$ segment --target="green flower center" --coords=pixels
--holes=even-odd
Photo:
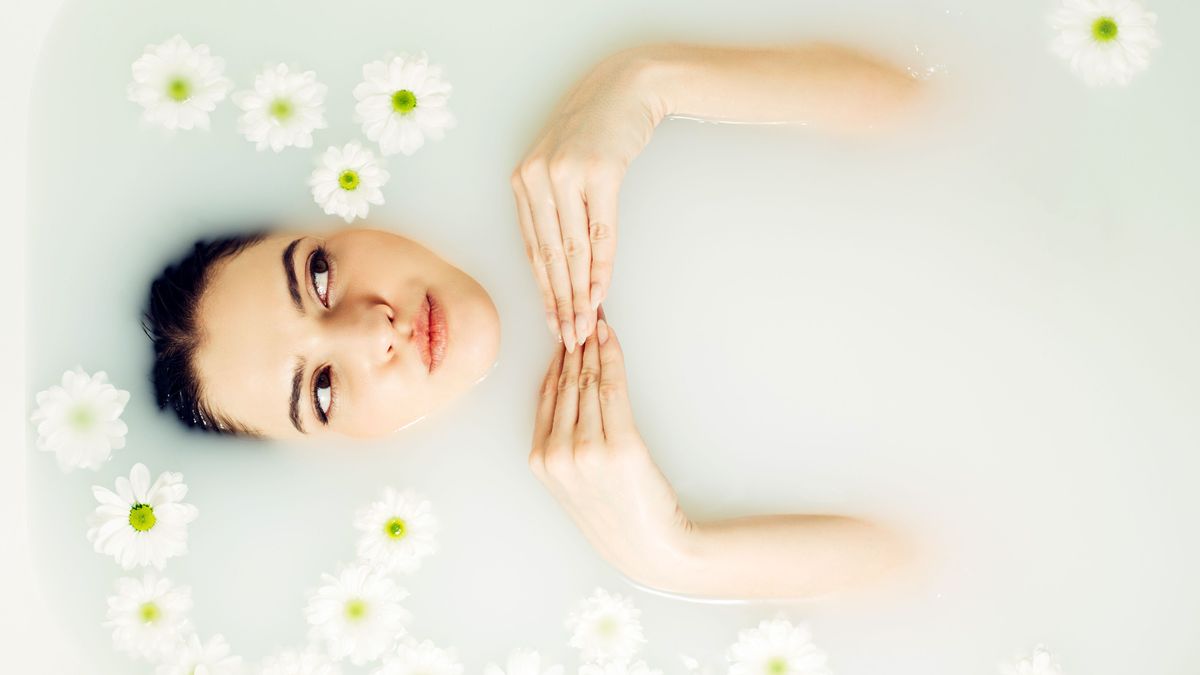
[[[1118,26],[1114,19],[1110,17],[1103,16],[1096,19],[1092,25],[1092,32],[1094,39],[1100,42],[1107,42],[1115,39],[1118,34]]]
[[[781,657],[776,657],[769,660],[766,668],[766,672],[772,675],[782,675],[786,673],[788,669],[787,661]]]
[[[608,636],[614,635],[617,631],[618,626],[616,621],[611,617],[605,617],[598,622],[597,626],[597,630],[601,635]]]
[[[84,405],[78,405],[72,409],[68,415],[67,420],[71,427],[78,431],[86,431],[90,430],[96,421],[94,412],[90,406]]]
[[[392,97],[392,102],[394,110],[401,114],[406,114],[412,111],[416,106],[417,100],[414,94],[410,90],[404,89],[395,92]]]
[[[167,85],[167,96],[171,99],[177,102],[182,102],[188,100],[191,94],[191,85],[187,80],[180,77],[177,77],[170,80]]]
[[[294,106],[289,100],[280,98],[272,101],[269,107],[269,112],[271,116],[278,120],[282,121],[291,117],[294,111]]]
[[[345,612],[347,619],[354,621],[362,620],[367,614],[367,605],[362,599],[354,598],[346,602],[345,608]]]
[[[387,522],[384,527],[384,531],[390,538],[397,539],[403,538],[406,533],[406,525],[404,520],[398,517],[394,517]]]
[[[155,603],[151,602],[144,602],[139,608],[139,616],[144,623],[151,623],[157,621],[161,615],[161,611]]]
[[[130,511],[129,518],[129,523],[136,531],[143,532],[150,530],[156,524],[156,518],[150,505],[138,503],[133,505]]]
[[[358,175],[355,171],[347,169],[345,170],[339,175],[338,180],[339,185],[343,190],[352,191],[356,189],[359,184],[360,180]]]

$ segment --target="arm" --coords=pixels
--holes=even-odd
[[[746,598],[784,598],[809,597],[869,583],[895,567],[903,558],[901,540],[881,527],[846,517],[815,515],[757,516],[694,524],[681,509],[676,494],[652,458],[635,425],[628,397],[623,357],[618,338],[601,314],[596,333],[572,354],[560,348],[542,383],[529,466],[600,554],[632,580],[662,590],[692,595]]]
[[[597,305],[606,297],[611,282],[618,235],[618,192],[627,168],[648,142],[657,126],[668,114],[744,122],[800,122],[842,131],[877,127],[896,117],[917,98],[921,85],[899,68],[844,47],[817,44],[788,47],[724,47],[667,43],[628,48],[604,59],[562,97],[535,143],[509,176],[526,253],[541,292],[547,325],[572,354],[595,329]]]

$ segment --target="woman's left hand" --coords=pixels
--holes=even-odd
[[[630,578],[649,585],[663,585],[674,568],[685,563],[692,525],[680,507],[675,492],[655,463],[635,427],[627,390],[622,351],[614,332],[606,324],[601,309],[597,329],[581,348],[567,354],[560,346],[542,384],[529,463],[531,470],[556,498],[599,553]]]
[[[541,290],[548,328],[561,339],[572,354],[596,326],[596,308],[605,297],[610,284],[617,241],[618,190],[628,166],[649,141],[657,124],[668,114],[665,102],[656,88],[649,62],[637,47],[618,52],[601,61],[567,92],[550,116],[550,121],[510,177],[527,256]]]

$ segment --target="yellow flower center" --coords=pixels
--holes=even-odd
[[[1115,39],[1118,34],[1118,26],[1114,19],[1105,15],[1096,19],[1092,25],[1092,32],[1094,39],[1100,42],[1107,42]]]
[[[401,114],[406,114],[412,111],[416,107],[417,101],[416,97],[410,90],[404,89],[395,92],[392,97],[392,102],[394,110]]]
[[[347,619],[354,621],[362,620],[367,614],[367,604],[362,600],[358,598],[354,598],[347,601],[345,607],[345,612]]]
[[[358,187],[360,180],[358,175],[355,171],[347,169],[345,170],[339,175],[338,180],[339,185],[343,190],[352,191]]]
[[[180,77],[177,77],[170,80],[167,85],[167,96],[171,99],[177,102],[182,102],[188,100],[191,94],[191,85],[187,80]]]
[[[788,670],[788,665],[786,660],[781,657],[775,657],[767,662],[766,672],[772,675],[784,675]]]
[[[385,533],[391,538],[396,539],[400,539],[404,537],[406,533],[406,525],[404,520],[398,517],[395,517],[386,522],[384,529]]]
[[[128,520],[130,525],[137,531],[144,532],[153,528],[156,522],[156,518],[150,505],[138,503],[133,505],[130,511]]]
[[[272,101],[269,107],[269,112],[271,116],[278,120],[282,121],[291,117],[294,111],[293,105],[289,100],[280,98]]]
[[[90,430],[96,421],[96,417],[91,407],[84,405],[78,405],[73,408],[68,415],[68,424],[77,431],[81,432]]]
[[[144,602],[139,608],[139,616],[144,623],[152,623],[158,620],[161,616],[161,611],[155,603],[151,602]]]

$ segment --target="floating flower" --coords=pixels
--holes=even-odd
[[[302,651],[298,650],[285,650],[264,659],[258,675],[341,675],[341,669],[331,661],[329,657],[315,648],[310,646]]]
[[[584,663],[579,670],[579,675],[662,675],[662,670],[652,669],[643,661],[638,661],[631,664],[626,662],[616,661],[609,661],[602,663]]]
[[[292,73],[287,65],[281,63],[264,69],[255,78],[254,91],[238,91],[231,96],[232,101],[244,111],[238,122],[238,129],[247,139],[256,143],[256,149],[260,151],[268,147],[277,152],[288,146],[307,148],[313,146],[312,131],[328,127],[323,111],[323,104],[328,86],[317,81],[315,71]]]
[[[348,657],[357,666],[377,658],[391,648],[396,638],[407,633],[404,625],[412,616],[400,603],[409,594],[389,577],[368,565],[356,564],[343,567],[336,576],[323,574],[324,585],[311,594],[305,612],[308,622],[312,625],[311,638],[325,641],[330,655],[335,661]]]
[[[453,87],[441,78],[441,66],[429,65],[427,55],[423,51],[414,57],[404,52],[387,62],[377,61],[363,65],[364,81],[355,87],[354,94],[357,100],[356,114],[368,139],[379,142],[383,156],[399,153],[411,155],[424,144],[426,137],[436,140],[443,138],[445,131],[456,126],[456,119],[447,107],[447,99]]]
[[[1038,645],[1029,657],[1021,659],[1015,663],[1000,666],[999,671],[1001,675],[1061,675],[1061,671],[1054,659],[1053,655],[1042,646]]]
[[[453,649],[443,649],[436,646],[428,639],[422,640],[419,644],[411,638],[407,638],[400,643],[396,652],[385,658],[381,667],[373,671],[371,675],[461,675],[463,667],[458,661]]]
[[[386,572],[395,570],[410,573],[418,569],[422,558],[436,551],[435,536],[438,530],[438,522],[431,512],[431,503],[410,489],[400,492],[388,486],[383,492],[380,499],[359,510],[355,517],[354,526],[362,532],[358,541],[357,549],[359,557]]]
[[[153,660],[170,657],[185,633],[191,628],[187,615],[192,606],[190,587],[177,587],[151,570],[141,578],[121,577],[116,582],[116,594],[108,597],[107,621],[102,625],[115,629],[112,636],[114,647],[133,656]]]
[[[543,667],[541,655],[535,650],[524,648],[514,648],[509,655],[504,669],[493,663],[489,663],[484,667],[483,675],[561,675],[565,671],[561,665]]]
[[[786,619],[762,620],[757,627],[739,631],[738,641],[728,648],[727,658],[730,663],[729,675],[828,675],[831,671],[826,667],[827,655],[812,643],[809,629],[805,625],[796,626]]]
[[[143,106],[145,120],[172,129],[209,128],[209,114],[226,95],[233,83],[222,75],[224,64],[222,60],[211,55],[207,45],[192,46],[178,34],[161,44],[147,46],[143,55],[132,64],[133,81],[126,87],[129,99]]]
[[[97,552],[113,556],[124,569],[151,564],[161,570],[167,558],[187,553],[187,525],[197,517],[197,507],[180,501],[186,496],[187,487],[182,481],[182,473],[163,472],[151,486],[148,468],[139,462],[132,469],[128,479],[122,476],[116,478],[116,493],[101,486],[93,486],[93,494],[100,504],[88,519],[90,527],[86,534]]]
[[[217,633],[204,644],[193,632],[174,654],[156,669],[155,675],[234,675],[239,672],[243,661],[240,657],[230,655],[230,647],[223,637]]]
[[[107,382],[107,374],[102,370],[90,376],[77,365],[76,369],[63,372],[60,385],[55,385],[36,394],[37,408],[30,417],[38,432],[37,447],[41,450],[55,453],[57,464],[62,472],[69,472],[76,468],[98,469],[110,456],[112,449],[124,448],[127,425],[120,418],[129,399],[129,392],[117,389]]]
[[[577,611],[571,614],[566,621],[566,628],[572,632],[569,645],[581,650],[581,661],[629,661],[636,652],[641,643],[645,642],[639,618],[640,612],[629,598],[609,593],[601,588],[596,588],[592,595],[580,602]]]
[[[1088,85],[1128,84],[1134,75],[1149,66],[1149,50],[1160,45],[1155,29],[1156,15],[1147,11],[1137,0],[1063,0],[1062,5],[1050,17],[1050,23],[1059,32],[1050,45],[1053,51],[1070,62],[1071,69],[1080,74]]]
[[[326,214],[341,216],[347,222],[368,215],[369,204],[384,204],[381,188],[389,178],[388,172],[381,168],[373,153],[356,142],[349,142],[343,148],[329,147],[322,156],[320,165],[313,173],[309,181],[314,199],[323,209]]]

